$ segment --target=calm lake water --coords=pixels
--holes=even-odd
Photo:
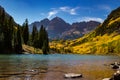
[[[116,61],[120,61],[120,57],[116,56],[102,56],[88,55],[84,55],[66,54],[53,54],[47,55],[27,54],[17,55],[13,54],[15,55],[0,55],[0,80],[100,80],[105,77],[110,77],[113,73],[114,71],[110,68],[109,64]],[[83,78],[69,79],[65,79],[64,76],[64,74],[68,73],[78,73],[83,74],[84,77]]]

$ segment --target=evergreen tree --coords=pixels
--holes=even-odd
[[[43,52],[43,54],[47,54],[48,50],[47,52],[47,41],[45,40],[43,44],[42,50]]]
[[[22,52],[22,44],[20,35],[21,35],[18,27],[16,30],[16,27],[13,27],[17,25],[16,24],[11,16],[6,16],[5,10],[3,9],[4,10],[0,10],[0,51],[3,53],[12,53],[13,51],[13,49],[18,49],[16,50],[20,52],[21,50]]]
[[[42,49],[43,53],[43,54],[47,54],[49,51],[49,43],[48,34],[44,27],[42,26],[44,25],[42,25],[39,32],[39,36],[38,43],[39,43],[38,48]]]
[[[36,25],[33,25],[33,27],[32,31],[33,29],[32,34],[32,43],[34,41],[36,36],[38,35],[38,31],[37,30]]]
[[[22,34],[24,43],[27,44],[27,43],[29,39],[29,33],[28,24],[28,20],[26,19],[23,25],[23,33]]]
[[[10,16],[8,23],[7,27],[6,25],[7,29],[6,32],[7,30],[6,35],[5,37],[7,41],[6,44],[7,48],[11,50],[12,49],[12,45],[13,33],[13,26],[14,22],[13,24],[13,18]]]
[[[31,37],[32,39],[31,38],[32,44],[35,48],[38,48],[38,31],[36,25],[33,25],[33,29]]]
[[[3,29],[5,21],[5,13],[4,8],[2,11],[1,9],[0,21],[0,34],[3,34]],[[1,36],[0,35],[0,37],[1,37]]]
[[[38,48],[42,49],[44,37],[44,29],[43,24],[40,29],[39,34],[38,45],[39,43]]]
[[[22,46],[21,33],[20,26],[18,24],[18,29],[16,34],[14,42],[15,42],[14,45],[15,52],[20,53],[22,52]]]
[[[1,17],[1,24],[3,27],[5,20],[5,10],[3,9]]]
[[[49,52],[49,40],[47,31],[46,31],[44,27],[44,39],[43,44],[44,42],[43,47],[44,45],[47,53]]]
[[[3,30],[5,19],[5,13],[4,8],[2,11],[1,9],[0,22],[0,51],[3,52],[4,50],[4,35]]]
[[[4,39],[4,46],[5,52],[8,52],[6,53],[11,52],[12,52],[12,45],[13,31],[13,18],[11,16],[8,21],[7,18],[4,23],[3,29]]]

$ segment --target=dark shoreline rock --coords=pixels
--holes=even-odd
[[[113,62],[115,63],[111,63],[110,65],[112,69],[120,69],[120,63],[118,62]]]

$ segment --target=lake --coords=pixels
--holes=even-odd
[[[47,55],[29,54],[22,54],[20,55],[14,54],[10,55],[0,55],[0,80],[100,80],[106,77],[110,77],[114,72],[115,71],[110,68],[109,64],[116,61],[120,61],[120,57],[116,56],[104,56],[86,55],[68,54],[53,54]],[[67,73],[78,73],[83,74],[83,78],[69,79],[65,79],[63,75]]]

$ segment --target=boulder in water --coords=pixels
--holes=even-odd
[[[82,74],[69,73],[67,74],[65,74],[64,77],[67,78],[78,78],[82,77]]]
[[[109,78],[103,78],[105,79],[101,79],[104,80],[112,80]]]

